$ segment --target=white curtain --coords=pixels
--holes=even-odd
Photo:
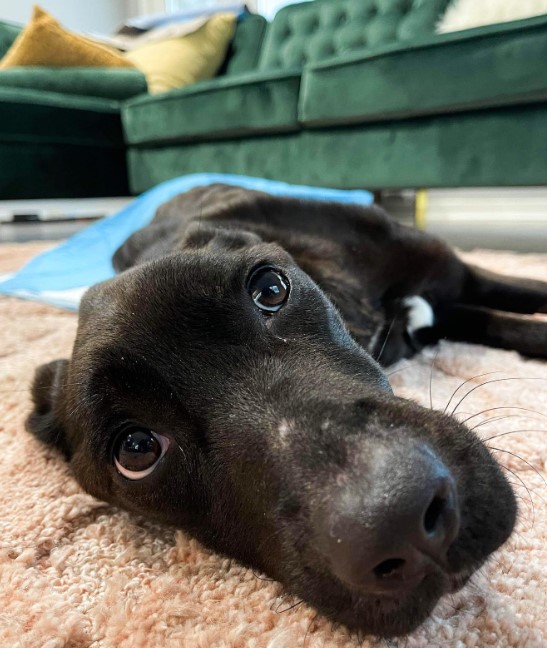
[[[257,12],[271,19],[279,9],[289,4],[293,4],[296,2],[300,2],[303,0],[257,0],[257,9],[256,7]]]

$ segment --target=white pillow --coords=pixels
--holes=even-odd
[[[447,33],[490,24],[499,23],[540,15],[547,14],[547,0],[455,0],[449,7],[437,26],[438,33]]]

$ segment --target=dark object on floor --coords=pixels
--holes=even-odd
[[[441,241],[396,224],[380,209],[278,198],[234,187],[215,185],[193,190],[163,205],[151,225],[131,236],[113,258],[120,275],[90,289],[81,304],[79,331],[71,360],[57,360],[38,368],[33,388],[34,410],[28,420],[28,430],[64,453],[81,485],[94,495],[149,518],[187,529],[206,545],[270,574],[325,614],[351,628],[387,636],[409,633],[429,615],[440,596],[461,587],[476,569],[510,536],[516,517],[516,498],[496,462],[476,435],[452,417],[394,396],[380,365],[411,356],[424,345],[445,336],[510,348],[539,357],[547,357],[547,324],[494,310],[528,313],[547,311],[547,283],[501,277],[463,264]]]

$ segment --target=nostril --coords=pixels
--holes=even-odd
[[[442,521],[442,515],[446,505],[446,499],[436,496],[435,496],[431,502],[424,515],[423,526],[427,534],[431,535],[437,532]]]
[[[395,575],[402,569],[405,564],[405,560],[398,558],[391,559],[387,559],[376,566],[373,570],[376,577],[381,578],[386,578],[391,577]]]

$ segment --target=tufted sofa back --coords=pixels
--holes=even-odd
[[[415,39],[433,32],[437,22],[444,12],[451,0],[316,0],[287,6],[279,11],[268,29],[260,57],[259,68],[265,70],[294,68],[358,50],[368,49]]]

